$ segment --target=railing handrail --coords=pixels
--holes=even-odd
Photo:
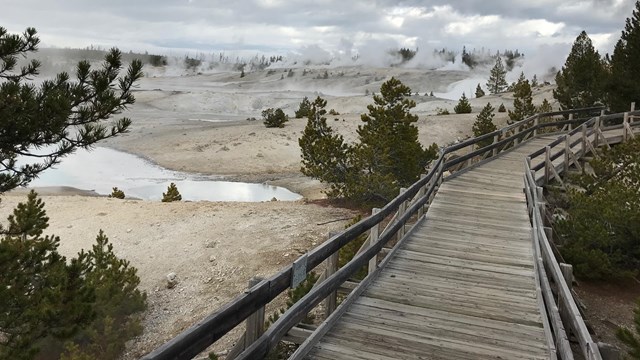
[[[601,106],[581,109],[568,110],[537,114],[495,131],[442,149],[439,155],[426,175],[384,206],[379,212],[366,217],[307,253],[307,269],[313,269],[345,245],[370,229],[395,211],[401,204],[414,198],[420,189],[430,184],[429,188],[421,198],[415,200],[409,210],[396,223],[403,223],[428,201],[429,197],[437,191],[437,178],[440,182],[445,170],[456,164],[509,143],[543,126],[539,124],[530,127],[488,146],[479,149],[463,156],[463,160],[457,159],[445,163],[445,155],[475,144],[479,142],[508,132],[542,117],[585,113],[603,109]],[[230,301],[218,310],[145,356],[143,359],[150,360],[189,358],[197,355],[238,325],[253,313],[273,300],[290,286],[293,272],[293,263],[269,278],[264,280]],[[374,256],[395,233],[400,226],[393,225],[380,236],[380,241],[356,256],[347,265],[323,281],[329,284],[345,278],[346,274],[350,276],[361,267],[352,264],[363,264]],[[292,317],[285,313],[261,338],[243,353],[263,353],[264,349],[270,349],[274,341],[280,341],[277,337],[286,333],[286,327],[298,319],[297,315]],[[328,290],[328,285],[319,284],[298,302],[317,302],[321,295],[326,295],[327,291],[335,291],[335,285]],[[301,304],[288,309],[289,314],[311,306]],[[553,126],[552,122],[544,126]]]
[[[565,154],[560,173],[566,171],[569,166],[577,160],[574,156],[585,156],[587,151],[584,144],[588,141],[593,150],[590,138],[595,134],[594,141],[605,131],[619,127],[619,125],[601,127],[602,120],[628,119],[629,116],[640,116],[640,111],[630,111],[630,112],[596,116],[583,123],[582,125],[560,137],[543,148],[530,154],[524,161],[524,173],[525,190],[534,237],[534,252],[536,257],[535,261],[543,262],[536,270],[549,273],[557,287],[558,295],[558,304],[545,304],[548,311],[555,312],[556,318],[552,325],[553,329],[556,334],[556,341],[559,341],[558,347],[569,359],[573,356],[570,352],[566,355],[570,349],[562,320],[558,325],[558,306],[568,311],[567,324],[578,339],[582,353],[585,359],[598,360],[602,358],[597,345],[593,340],[581,315],[570,288],[565,279],[551,247],[551,243],[544,228],[544,218],[540,207],[544,207],[543,190],[538,184],[535,174],[537,170],[545,169],[544,180],[549,180],[548,168],[555,176],[559,176],[552,161]],[[534,159],[544,155],[545,159],[540,164],[533,166]],[[638,124],[628,125],[627,129],[623,120],[623,135]],[[547,281],[542,287],[550,290],[546,276],[540,276],[541,281]],[[583,146],[576,154],[572,148],[583,142]],[[572,142],[571,137],[582,133],[579,139]],[[553,299],[553,294],[546,294],[545,299]],[[557,151],[551,151],[557,147],[561,148]],[[572,157],[576,160],[567,161]]]

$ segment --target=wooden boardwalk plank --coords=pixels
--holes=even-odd
[[[309,353],[308,358],[320,359],[544,359],[550,356],[540,308],[533,262],[532,234],[523,191],[524,157],[551,141],[545,138],[532,140],[472,169],[456,174],[442,184],[424,218],[380,273],[346,311],[334,326]]]

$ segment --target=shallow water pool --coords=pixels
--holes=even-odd
[[[176,184],[183,200],[197,201],[201,200],[218,201],[234,201],[251,202],[268,201],[273,198],[286,201],[301,199],[301,196],[284,188],[262,184],[221,181],[220,177],[200,175],[167,170],[148,161],[134,155],[107,148],[99,147],[92,150],[79,150],[75,153],[64,158],[59,165],[42,173],[39,178],[30,183],[30,187],[59,186],[67,186],[85,190],[92,190],[100,194],[107,195],[111,193],[113,187],[117,187],[125,193],[127,197],[133,197],[148,200],[161,200],[163,194],[172,181]]]

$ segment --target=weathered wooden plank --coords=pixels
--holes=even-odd
[[[507,307],[511,303],[537,311],[536,306],[531,305],[531,300],[535,297],[535,293],[527,296],[520,291],[516,292],[512,292],[508,290],[499,290],[487,289],[479,286],[473,287],[466,285],[461,285],[451,282],[446,283],[442,282],[434,282],[426,283],[411,281],[404,281],[398,278],[390,277],[380,278],[377,285],[396,290],[409,294],[414,293],[429,294],[433,293],[454,296],[458,300],[466,299],[471,302],[486,302],[495,305],[504,303]]]
[[[448,321],[419,316],[407,315],[403,314],[399,316],[391,311],[379,310],[354,305],[354,309],[345,316],[345,320],[352,320],[353,323],[366,324],[370,322],[380,327],[388,327],[390,331],[395,329],[395,324],[414,333],[424,334],[442,339],[451,339],[463,341],[472,346],[477,345],[486,345],[500,349],[511,348],[528,353],[545,352],[544,338],[519,335],[504,330],[500,331],[490,330],[483,326],[473,326],[461,327],[459,323],[453,324]]]
[[[457,286],[446,286],[442,284],[428,284],[428,286],[421,286],[414,283],[408,282],[395,281],[387,278],[377,282],[369,287],[374,291],[380,289],[386,291],[396,291],[400,294],[408,296],[418,295],[421,296],[433,296],[434,298],[442,298],[442,301],[454,304],[460,303],[473,304],[480,303],[487,308],[499,311],[506,302],[511,301],[513,306],[511,310],[538,312],[537,303],[531,304],[532,297],[521,296],[522,292],[513,292],[505,291],[501,293],[494,290],[491,292],[479,290],[474,290]],[[495,296],[491,300],[490,296]]]
[[[521,276],[519,275],[530,277],[534,274],[533,267],[525,267],[502,264],[489,263],[481,261],[444,256],[433,254],[413,252],[408,250],[402,249],[397,252],[394,260],[405,262],[405,260],[423,265],[431,266],[431,264],[436,264],[456,267],[462,269],[470,269],[495,273],[502,273],[514,276]]]
[[[381,310],[394,311],[411,316],[424,317],[437,321],[448,322],[453,326],[466,327],[483,327],[488,330],[493,331],[511,332],[513,335],[535,338],[539,337],[542,331],[541,327],[537,324],[532,325],[512,323],[503,321],[484,318],[458,313],[453,316],[447,311],[403,304],[376,298],[366,297],[361,297],[354,306],[365,306],[372,310]]]
[[[501,349],[493,348],[485,344],[474,344],[472,346],[465,342],[453,339],[439,338],[417,333],[404,329],[398,329],[390,330],[385,328],[372,325],[365,325],[348,322],[344,322],[340,324],[341,332],[348,336],[347,339],[355,340],[353,339],[363,340],[363,349],[369,348],[368,344],[374,344],[381,341],[391,347],[395,347],[399,353],[418,354],[425,353],[426,349],[431,348],[435,351],[441,351],[450,350],[454,353],[458,353],[462,357],[474,355],[483,356],[500,356],[504,358],[523,359],[529,359],[542,358],[541,355],[535,356],[534,354],[521,352],[511,349]]]
[[[489,284],[510,286],[515,288],[528,289],[532,287],[530,279],[521,277],[513,278],[499,274],[469,270],[461,271],[457,271],[451,268],[453,267],[439,266],[426,267],[418,268],[413,265],[404,265],[398,262],[388,264],[389,269],[401,272],[406,272],[415,275],[436,275],[440,274],[444,277],[455,278],[463,277],[469,281],[480,283],[485,283]]]
[[[421,294],[411,293],[411,296],[407,296],[392,289],[387,289],[382,287],[378,287],[374,284],[361,296],[363,296],[391,301],[407,305],[422,307],[430,309],[444,310],[450,312],[452,317],[460,314],[527,325],[533,326],[542,322],[539,311],[528,311],[494,306],[477,302],[471,303],[463,301],[457,301],[449,296],[440,297],[435,294]]]
[[[425,283],[432,282],[437,283],[441,281],[447,281],[455,285],[474,287],[481,287],[479,288],[508,292],[514,294],[528,294],[532,290],[529,284],[524,284],[525,286],[516,287],[511,284],[500,281],[489,281],[484,279],[470,278],[461,278],[458,273],[444,272],[427,272],[423,271],[419,273],[411,273],[395,269],[390,269],[384,273],[401,280],[403,279],[412,280],[420,280],[424,279]]]
[[[525,246],[530,244],[530,236],[527,234],[510,234],[503,236],[496,234],[486,235],[469,233],[464,231],[457,231],[457,229],[444,226],[447,224],[428,224],[421,233],[417,233],[413,237],[419,241],[426,243],[431,239],[452,242],[458,242],[464,244],[477,244],[481,246],[489,246],[493,245],[508,248],[515,248],[519,250],[524,249]]]
[[[518,258],[509,256],[512,250],[506,250],[500,251],[495,248],[491,249],[484,247],[461,247],[448,243],[431,241],[427,246],[421,246],[414,244],[407,245],[402,248],[410,251],[419,252],[425,252],[431,254],[461,259],[478,261],[500,265],[521,266],[519,267],[533,268],[529,260],[524,257]]]

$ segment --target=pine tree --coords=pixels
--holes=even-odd
[[[480,98],[486,95],[484,91],[481,87],[479,83],[475,91],[475,94],[476,98]]]
[[[112,193],[107,197],[111,198],[124,199],[125,197],[125,193],[121,190],[116,187],[113,187],[112,189]]]
[[[0,241],[0,289],[0,304],[4,310],[0,312],[0,331],[3,335],[0,339],[0,358],[15,359],[32,359],[38,352],[43,339],[50,336],[67,337],[76,333],[81,326],[86,326],[95,316],[91,304],[94,298],[92,289],[81,279],[86,269],[73,260],[68,266],[66,259],[57,252],[60,239],[54,236],[40,236],[48,226],[48,218],[42,201],[32,190],[28,196],[27,202],[19,204],[8,219],[9,225],[4,237]]]
[[[606,86],[606,101],[611,111],[616,112],[628,111],[630,107],[631,102],[636,102],[636,105],[640,104],[640,84],[637,79],[640,79],[640,63],[638,60],[640,57],[640,1],[637,1],[631,17],[626,19],[625,27],[619,40],[616,44],[613,54],[610,61],[610,76]]]
[[[531,87],[534,88],[539,86],[539,82],[538,81],[537,76],[538,75],[534,74],[532,79],[531,82]]]
[[[131,121],[126,117],[105,125],[106,120],[135,102],[131,87],[142,77],[142,64],[138,59],[132,62],[125,76],[119,77],[119,73],[123,66],[120,51],[113,48],[106,56],[103,65],[97,69],[91,69],[89,62],[83,61],[78,64],[76,72],[76,81],[71,81],[68,74],[62,73],[37,85],[27,81],[39,72],[40,62],[33,60],[21,69],[16,69],[18,59],[36,51],[39,41],[35,29],[29,28],[21,35],[10,35],[5,28],[0,27],[0,128],[4,130],[0,134],[0,193],[27,184],[41,172],[59,163],[62,158],[78,148],[86,148],[100,140],[114,136],[127,131]],[[20,164],[16,161],[18,154],[22,157]],[[41,150],[34,154],[35,149]]]
[[[551,104],[544,98],[542,104],[537,108],[537,112],[540,114],[548,113],[553,111]],[[555,121],[552,116],[543,116],[539,118],[539,124],[543,124]],[[538,130],[538,133],[553,132],[557,131],[557,127],[545,127]]]
[[[544,98],[542,103],[538,108],[538,113],[545,113],[552,112],[552,110],[553,110],[551,105],[546,98]]]
[[[411,114],[409,110],[416,106],[415,102],[408,98],[411,94],[411,89],[393,77],[381,85],[380,95],[374,95],[374,104],[367,106],[368,114],[364,114],[360,117],[365,124],[358,127],[359,143],[355,149],[356,168],[361,170],[360,189],[356,192],[362,200],[387,201],[396,196],[400,187],[409,185],[416,181],[425,166],[431,159],[418,141],[418,129],[413,124],[418,120],[418,116]]]
[[[308,115],[310,111],[311,106],[311,102],[309,101],[308,97],[305,96],[299,105],[299,109],[295,112],[295,118],[306,118]]]
[[[504,65],[500,56],[496,54],[496,62],[490,73],[490,77],[486,85],[487,89],[491,94],[495,94],[500,93],[505,91],[507,87],[506,76],[506,71]]]
[[[268,128],[283,128],[288,120],[288,116],[279,108],[275,109],[271,108],[262,111],[263,123]]]
[[[15,187],[28,184],[32,179],[78,148],[86,148],[101,140],[126,132],[131,121],[125,118],[106,124],[107,120],[135,102],[131,89],[142,75],[142,63],[133,60],[125,76],[118,76],[122,68],[121,53],[114,48],[107,54],[101,67],[92,70],[87,61],[78,63],[75,82],[65,72],[35,85],[27,81],[38,72],[39,62],[34,60],[16,71],[17,59],[37,50],[39,40],[34,29],[29,28],[21,35],[12,35],[0,26],[0,165],[0,194]],[[48,346],[46,357],[57,358],[63,342],[90,328],[99,311],[95,303],[101,280],[92,284],[86,280],[93,270],[87,253],[82,252],[75,258],[68,260],[57,252],[60,240],[57,236],[41,236],[48,224],[44,203],[31,191],[26,202],[19,204],[9,218],[7,228],[0,227],[0,352],[1,359],[31,359],[37,355],[40,347]],[[103,308],[112,308],[112,304],[104,304]],[[19,155],[22,162],[16,163]]]
[[[76,337],[77,341],[81,344],[90,344],[84,347],[84,353],[92,355],[94,359],[116,359],[123,351],[128,340],[143,332],[139,318],[131,316],[146,309],[146,294],[141,292],[137,288],[140,282],[136,268],[132,267],[128,261],[119,258],[113,253],[113,248],[104,232],[100,230],[92,249],[85,254],[85,267],[91,269],[85,276],[86,284],[95,290],[95,300],[92,307],[96,314],[95,320]]]
[[[535,114],[536,109],[532,102],[532,91],[530,86],[529,81],[524,78],[524,75],[521,75],[521,77],[515,86],[514,95],[514,111],[509,110],[508,114],[511,122],[516,122],[525,119],[525,118]]]
[[[162,194],[163,195],[162,202],[168,202],[181,201],[182,197],[179,192],[176,185],[172,182],[167,188],[167,192]]]
[[[504,104],[502,102],[498,109],[498,112],[502,113],[507,111],[507,110]]]
[[[464,93],[463,93],[460,99],[458,104],[454,107],[454,110],[456,114],[462,114],[471,113],[472,109],[470,104]]]
[[[573,44],[571,51],[563,67],[556,75],[556,88],[553,92],[553,96],[560,104],[562,110],[590,107],[602,103],[604,99],[604,95],[603,86],[605,78],[605,72],[603,62],[599,54],[594,48],[591,40],[585,31],[582,31]]]
[[[330,126],[326,124],[326,101],[318,96],[312,104],[311,102],[308,114],[308,120],[302,135],[298,141],[301,149],[302,164],[301,171],[304,175],[312,177],[330,185],[331,189],[328,193],[331,197],[336,197],[344,195],[346,181],[349,170],[348,159],[350,157],[351,149],[344,141],[342,136],[334,133]]]
[[[489,102],[487,104],[481,111],[476,118],[476,120],[473,125],[472,129],[475,137],[490,133],[498,129],[493,122],[494,113],[494,109]],[[490,145],[493,141],[493,139],[486,139],[479,142],[478,145],[480,147],[484,147]]]

